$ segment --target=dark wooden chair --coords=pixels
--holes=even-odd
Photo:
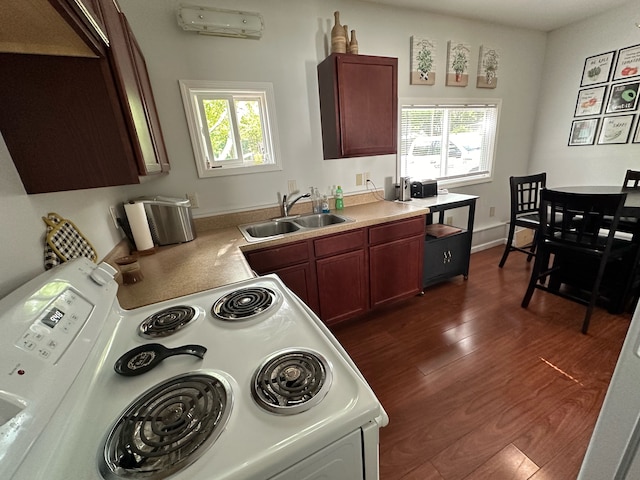
[[[623,189],[640,189],[640,171],[628,170],[627,169],[623,185]]]
[[[634,252],[634,244],[630,241],[614,237],[627,193],[613,194],[577,194],[544,189],[540,195],[540,225],[537,238],[536,257],[529,284],[522,302],[522,307],[527,308],[535,289],[543,290],[588,306],[582,325],[582,333],[586,334],[594,307],[599,297],[601,284],[608,266],[614,263],[623,264],[625,259]],[[566,284],[570,288],[562,288]]]
[[[511,251],[519,251],[528,255],[527,260],[530,262],[535,253],[536,243],[535,232],[532,243],[527,247],[518,247],[513,245],[513,241],[516,227],[526,228],[537,232],[540,223],[539,216],[539,191],[546,186],[546,173],[524,176],[510,176],[510,197],[511,209],[509,227],[509,231],[504,252],[499,264],[500,269],[504,266],[508,256]]]

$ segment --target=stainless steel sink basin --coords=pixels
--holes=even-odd
[[[304,227],[309,228],[317,228],[321,227],[335,224],[344,223],[348,218],[328,213],[324,214],[315,214],[302,216],[294,220],[295,223]]]
[[[293,217],[285,217],[257,223],[238,226],[239,229],[247,241],[251,242],[255,242],[290,234],[313,230],[347,222],[354,222],[354,220],[348,217],[329,213],[323,214],[311,214]]]
[[[272,221],[268,222],[257,224],[246,227],[246,231],[251,237],[260,238],[269,237],[282,234],[294,232],[301,228],[297,225],[288,221]]]

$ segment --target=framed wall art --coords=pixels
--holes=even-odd
[[[635,130],[634,137],[633,135],[632,143],[640,143],[640,121],[636,124]]]
[[[583,87],[607,82],[609,79],[615,55],[615,51],[612,51],[586,58],[580,86]]]
[[[637,106],[640,86],[640,81],[617,84],[612,84],[606,109],[606,113],[611,113],[626,112],[635,110]]]
[[[594,119],[574,120],[572,124],[568,146],[594,145],[597,127],[599,122],[599,118],[592,118]]]
[[[436,44],[434,40],[428,39],[423,37],[413,36],[411,39],[411,69],[410,84],[419,85],[434,85],[436,78],[436,67],[435,63],[436,53]]]
[[[496,88],[498,81],[497,71],[499,66],[500,54],[499,50],[495,48],[483,45],[484,46],[480,46],[479,53],[478,69],[476,87],[479,88]]]
[[[640,76],[640,45],[637,45],[618,50],[618,56],[614,72],[613,79],[614,81],[624,79]]]
[[[630,131],[635,115],[631,114],[631,115],[604,117],[598,138],[597,145],[613,144],[624,144],[628,142]]]
[[[607,88],[607,86],[602,86],[580,90],[578,95],[574,117],[597,115],[601,115]]]
[[[448,44],[447,67],[446,82],[445,82],[447,86],[457,86],[464,87],[468,85],[468,70],[470,51],[470,45],[465,43],[454,41],[449,41]]]

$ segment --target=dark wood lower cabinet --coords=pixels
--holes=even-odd
[[[370,247],[371,306],[376,307],[418,294],[421,290],[423,243],[423,238],[421,236]]]
[[[330,325],[358,316],[374,308],[412,296],[421,292],[425,215],[365,228],[361,228],[277,246],[246,252],[245,256],[252,269],[260,274],[276,273],[284,283],[314,310],[324,322]]]
[[[311,249],[312,245],[307,241],[301,241],[288,244],[246,252],[245,256],[252,269],[260,275],[275,274],[303,301],[315,312],[319,313],[315,268]]]
[[[320,259],[316,261],[318,292],[321,319],[329,325],[365,313],[368,309],[368,280],[365,251],[361,249],[355,251]]]

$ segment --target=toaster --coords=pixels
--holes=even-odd
[[[415,181],[411,183],[411,198],[423,198],[436,196],[438,188],[436,180],[423,180],[421,181]]]

